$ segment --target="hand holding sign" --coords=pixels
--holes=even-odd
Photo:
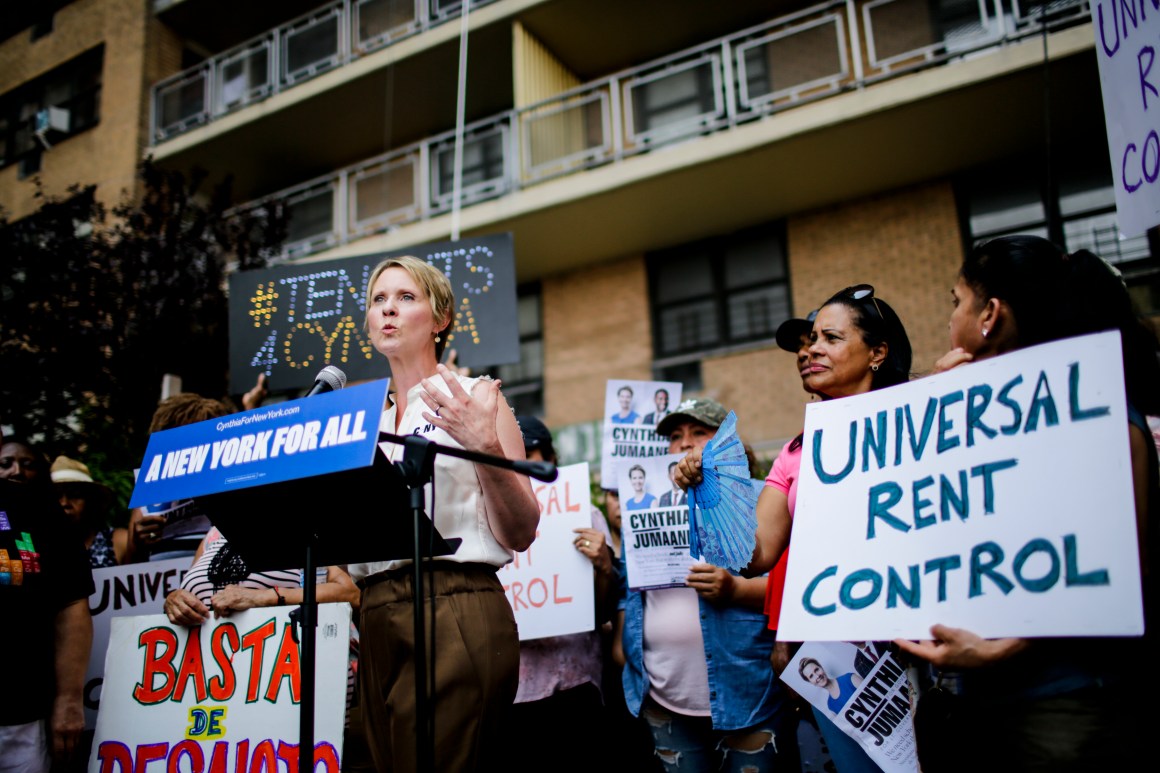
[[[734,596],[735,584],[739,580],[724,569],[704,562],[699,562],[690,567],[690,572],[686,580],[686,584],[697,592],[699,596],[712,603],[724,605],[731,602]]]
[[[272,595],[276,592],[271,589],[259,589],[245,588],[235,585],[229,585],[214,594],[210,602],[215,618],[229,617],[232,613],[244,611],[255,607],[268,606]],[[265,599],[259,598],[260,595],[265,595]]]
[[[931,629],[933,640],[914,642],[902,639],[894,641],[903,650],[932,664],[941,669],[952,669],[975,668],[987,666],[1013,656],[1027,647],[1029,640],[1020,638],[984,639],[969,631],[936,624]]]
[[[577,528],[573,530],[578,535],[574,541],[577,550],[584,555],[592,562],[594,570],[598,572],[606,572],[611,571],[611,559],[606,548],[606,542],[604,534],[597,529],[587,528]]]
[[[736,432],[737,415],[731,410],[713,438],[704,447],[701,462],[702,481],[689,487],[688,492],[690,532],[690,549],[692,556],[739,571],[750,563],[755,545],[757,525],[755,510],[759,491],[749,476],[748,460],[744,447]]]
[[[209,620],[210,611],[198,598],[188,591],[182,588],[178,588],[169,593],[164,602],[164,612],[171,623],[193,627]]]

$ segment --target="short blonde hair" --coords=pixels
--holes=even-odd
[[[385,259],[376,266],[369,279],[366,290],[366,317],[364,321],[364,328],[369,333],[370,326],[369,317],[373,303],[372,294],[374,285],[385,270],[394,267],[404,269],[420,287],[427,297],[435,320],[445,320],[444,326],[440,330],[440,340],[434,343],[436,360],[441,360],[447,341],[446,331],[451,327],[454,301],[454,296],[449,278],[428,263],[414,256],[396,256]]]

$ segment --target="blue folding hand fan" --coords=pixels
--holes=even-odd
[[[744,447],[736,432],[736,415],[731,410],[714,437],[705,447],[702,454],[702,482],[688,489],[688,502],[690,510],[690,552],[695,557],[702,557],[707,563],[738,571],[750,563],[756,540],[756,503],[760,489],[749,476],[749,466]]]

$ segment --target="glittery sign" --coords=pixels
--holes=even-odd
[[[499,234],[335,260],[280,266],[276,268],[234,273],[230,279],[230,355],[231,391],[241,393],[251,388],[261,372],[266,374],[274,391],[311,386],[318,371],[327,364],[342,368],[350,381],[381,378],[389,374],[386,360],[372,348],[364,329],[366,284],[375,266],[386,257],[401,255],[419,256],[448,276],[455,294],[454,319],[447,347],[456,349],[459,363],[474,368],[519,362],[519,352],[513,242],[510,234]]]

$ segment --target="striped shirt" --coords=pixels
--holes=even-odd
[[[202,555],[184,577],[182,587],[208,606],[213,595],[228,585],[237,585],[243,588],[258,590],[276,588],[302,588],[302,569],[273,570],[262,572],[249,572],[242,558],[230,546],[228,541],[215,526],[206,535],[206,545]],[[326,567],[318,567],[316,574],[316,584],[326,583],[327,571]]]

